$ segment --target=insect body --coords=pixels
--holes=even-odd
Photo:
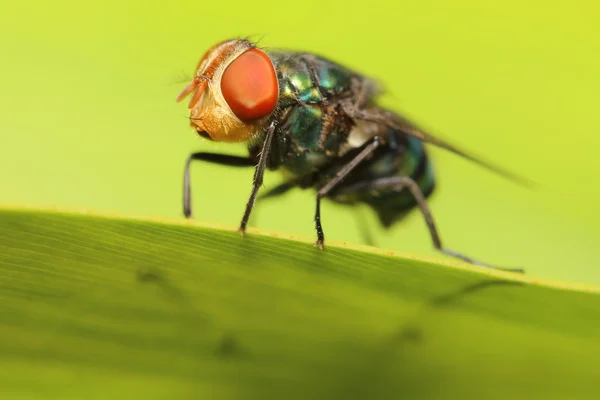
[[[286,181],[263,196],[277,196],[295,187],[317,188],[315,220],[317,239],[315,244],[323,250],[324,236],[321,220],[320,205],[322,197],[346,204],[366,203],[376,211],[382,224],[388,228],[417,206],[424,216],[435,247],[442,252],[469,262],[495,268],[443,247],[426,200],[433,191],[435,184],[432,166],[422,143],[430,142],[513,179],[521,179],[475,158],[425,132],[401,116],[377,105],[376,98],[380,92],[374,81],[329,60],[312,54],[276,50],[264,51],[248,40],[234,39],[219,43],[209,50],[200,61],[193,79],[177,97],[178,102],[190,95],[190,123],[202,137],[215,141],[248,142],[249,157],[244,157],[202,152],[190,154],[186,164],[184,178],[184,215],[191,217],[190,163],[195,159],[225,165],[255,167],[253,186],[240,226],[240,231],[244,233],[266,169],[286,171]]]

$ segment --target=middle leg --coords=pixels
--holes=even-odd
[[[333,178],[317,192],[316,199],[315,226],[317,234],[317,240],[314,245],[317,246],[322,250],[324,249],[324,233],[322,228],[320,208],[321,200],[324,197],[337,185],[359,164],[370,155],[381,145],[382,141],[378,136],[375,136],[363,144],[363,149],[349,162],[345,166],[339,170]]]

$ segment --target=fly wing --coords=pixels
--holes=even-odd
[[[364,109],[357,108],[354,104],[346,103],[343,108],[349,116],[355,119],[379,123],[406,134],[420,139],[425,142],[430,143],[460,156],[506,178],[516,183],[532,188],[535,184],[534,182],[502,167],[484,160],[480,157],[467,152],[443,140],[436,137],[422,129],[407,119],[395,113],[380,107],[371,107]]]

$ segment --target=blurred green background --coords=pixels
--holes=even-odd
[[[556,2],[538,1],[369,1],[361,5],[344,1],[176,1],[108,1],[85,4],[77,1],[23,1],[3,6],[0,15],[0,183],[0,203],[51,205],[180,218],[182,173],[186,154],[199,149],[243,154],[243,146],[204,142],[188,126],[186,105],[173,102],[199,58],[213,43],[233,36],[264,35],[262,45],[303,49],[320,53],[383,81],[389,93],[384,103],[403,113],[442,137],[539,182],[536,192],[523,189],[444,151],[432,149],[440,186],[431,204],[446,246],[494,264],[525,267],[531,274],[600,284],[597,249],[600,214],[597,210],[600,136],[600,6],[591,1]],[[325,203],[323,218],[327,239],[362,242],[361,223],[365,220],[379,247],[435,256],[421,216],[417,212],[388,233],[379,228],[370,210],[345,208]],[[252,171],[197,164],[192,171],[197,219],[237,226],[251,187]],[[309,236],[313,236],[313,192],[295,190],[281,200],[259,203],[251,226]],[[265,186],[272,187],[281,177],[269,173]]]

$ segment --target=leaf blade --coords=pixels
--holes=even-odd
[[[592,398],[597,371],[593,366],[600,349],[595,339],[600,336],[600,295],[529,283],[535,279],[500,273],[484,274],[470,268],[451,268],[421,261],[332,246],[322,253],[305,243],[254,233],[243,239],[234,231],[189,224],[29,210],[0,209],[0,284],[3,300],[0,307],[0,337],[11,339],[0,343],[0,362],[10,374],[0,378],[0,387],[59,399],[70,394],[78,398],[143,396],[162,399],[167,394],[188,397],[263,398],[270,394],[338,398],[357,396],[386,399],[390,393],[401,393],[411,398],[431,398],[442,392],[445,397],[527,398],[531,396]]]

